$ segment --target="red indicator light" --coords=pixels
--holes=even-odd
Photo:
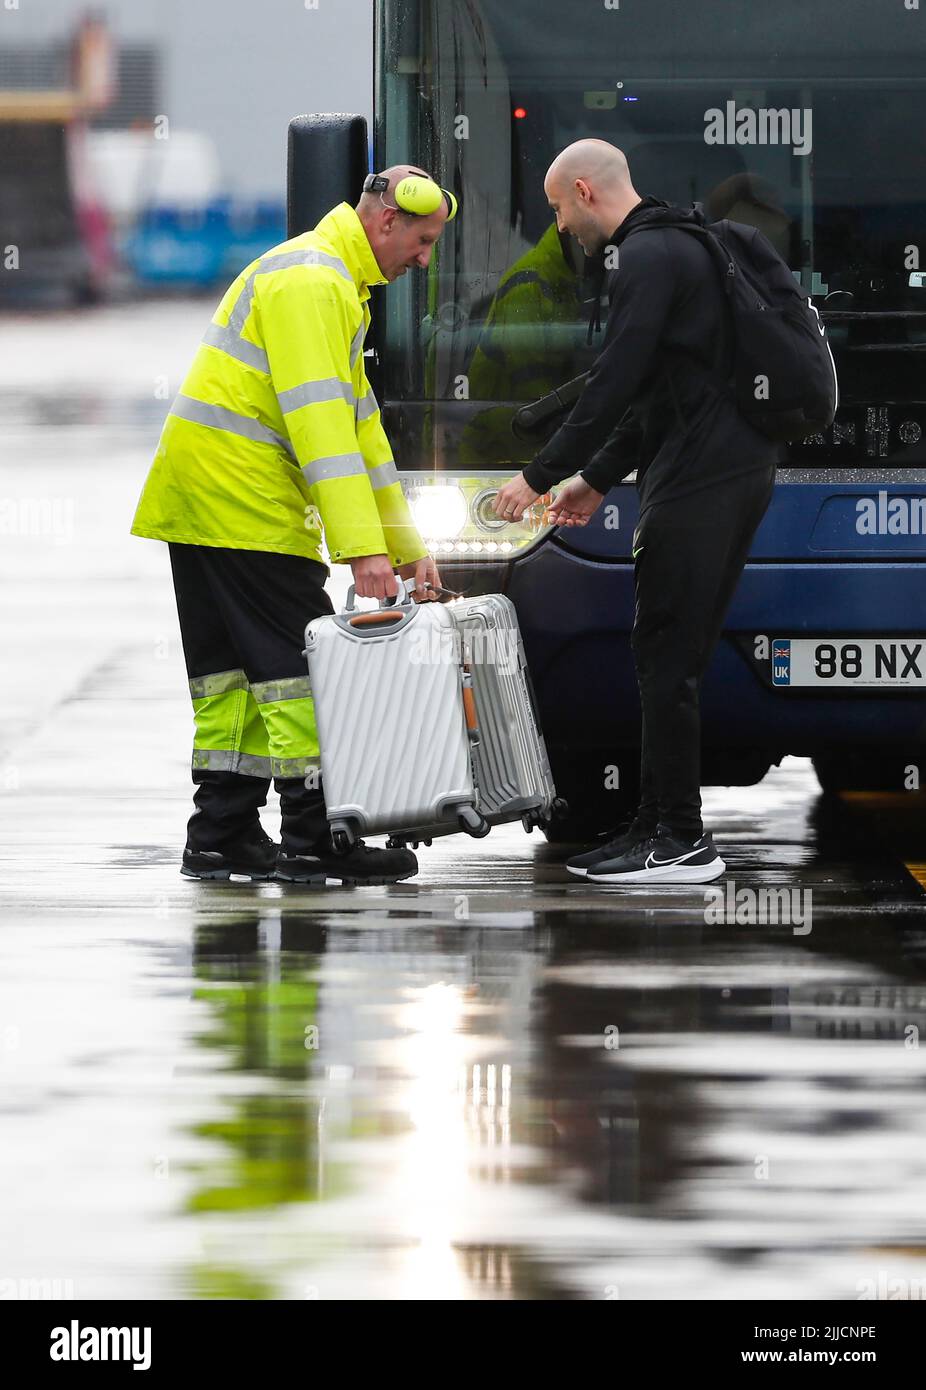
[[[521,120],[527,117],[527,110],[520,106],[514,109],[513,114],[514,118]]]

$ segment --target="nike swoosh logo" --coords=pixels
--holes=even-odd
[[[701,846],[694,849],[681,856],[667,860],[662,860],[656,859],[653,853],[649,854],[645,862],[645,867],[660,867],[673,865],[683,863],[688,859],[702,852],[705,847]]]
[[[640,547],[632,550],[632,558],[636,558],[642,551],[644,547]]]

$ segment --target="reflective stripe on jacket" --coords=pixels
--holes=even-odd
[[[356,212],[344,202],[327,215],[316,228],[270,250],[244,270],[224,296],[169,413],[133,524],[133,534],[176,542],[296,554],[319,560],[322,526],[332,562],[384,552],[395,567],[419,559],[427,553],[404,498],[376,400],[364,372],[363,341],[370,322],[369,286],[385,282]]]

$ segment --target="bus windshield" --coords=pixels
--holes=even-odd
[[[380,385],[386,400],[406,402],[403,424],[415,435],[415,402],[430,404],[414,442],[436,462],[448,446],[462,464],[522,457],[509,429],[512,409],[588,369],[598,338],[588,345],[589,281],[579,247],[558,233],[542,189],[545,170],[559,149],[584,135],[607,139],[625,150],[636,190],[684,205],[699,201],[710,219],[727,217],[761,227],[827,318],[845,404],[924,401],[921,352],[926,351],[926,245],[926,18],[902,3],[873,6],[866,0],[784,0],[772,7],[656,0],[639,7],[586,0],[383,0],[379,13],[377,158],[381,167],[412,157],[459,193],[463,212],[442,239],[428,276],[409,276],[382,304]]]

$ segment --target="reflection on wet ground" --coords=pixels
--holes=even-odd
[[[421,875],[392,889],[316,890],[281,885],[195,884],[178,876],[188,785],[189,712],[164,555],[124,534],[149,453],[148,425],[37,424],[14,408],[10,433],[20,493],[73,502],[71,534],[14,534],[0,559],[4,589],[28,573],[0,614],[5,721],[0,774],[0,1292],[44,1285],[82,1298],[855,1298],[899,1280],[909,1296],[926,1296],[926,974],[923,888],[903,861],[922,858],[924,809],[918,796],[824,803],[808,765],[791,759],[757,788],[708,790],[705,807],[733,885],[720,913],[700,890],[593,889],[562,874],[565,851],[508,827],[477,843],[450,838],[420,852]],[[793,916],[756,926],[736,892],[783,888]],[[156,336],[140,374],[168,373]]]
[[[3,925],[3,1147],[4,1245],[14,1278],[70,1279],[83,1296],[307,1298],[857,1298],[867,1279],[923,1281],[926,1106],[920,1035],[926,1027],[922,890],[898,864],[837,856],[859,831],[850,811],[823,812],[807,769],[795,762],[768,780],[763,798],[792,829],[777,842],[773,815],[755,865],[733,870],[737,882],[813,885],[813,929],[705,922],[704,889],[596,893],[561,876],[562,853],[508,828],[473,846],[446,841],[423,853],[421,879],[389,889],[350,890],[186,883],[166,853],[111,848],[99,873],[86,846],[73,857],[69,908],[59,870],[15,891]],[[744,793],[709,791],[718,840],[751,842],[758,825],[736,802]],[[792,809],[800,795],[817,811],[797,825]]]

